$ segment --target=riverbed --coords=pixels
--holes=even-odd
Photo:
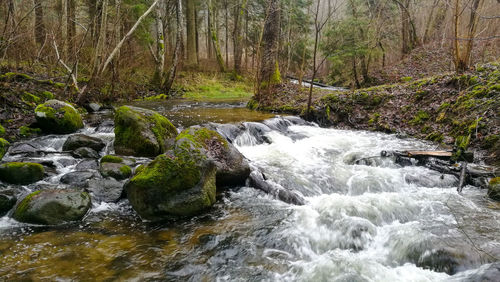
[[[7,216],[0,218],[0,280],[77,280],[268,281],[467,281],[489,273],[500,257],[500,206],[485,197],[486,191],[473,186],[466,186],[461,195],[456,192],[457,179],[422,167],[410,166],[402,167],[387,159],[368,165],[355,165],[355,160],[379,155],[381,150],[434,149],[436,144],[381,133],[323,128],[289,117],[280,117],[246,110],[242,101],[220,102],[159,102],[143,101],[133,105],[158,110],[180,128],[207,122],[220,123],[237,123],[241,130],[237,136],[228,136],[239,150],[271,181],[304,197],[306,204],[301,206],[290,205],[251,187],[238,187],[218,192],[217,204],[205,213],[194,218],[158,223],[145,222],[138,217],[124,198],[116,203],[93,202],[93,207],[83,221],[61,226],[39,226],[19,223]],[[19,187],[27,193],[40,185],[60,187],[59,179],[64,174],[75,170],[80,160],[66,161],[72,157],[59,153],[67,135],[41,137],[35,140],[54,153],[28,159],[54,163],[54,170],[51,176],[34,185]],[[101,138],[108,144],[106,153],[112,153],[113,130],[111,121],[102,118],[102,125],[86,126],[81,133]],[[23,157],[8,154],[5,160],[18,160]],[[225,135],[224,126],[213,125]],[[138,163],[150,161],[141,158]]]

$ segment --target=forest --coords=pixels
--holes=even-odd
[[[0,5],[0,259],[0,281],[429,281],[499,281],[500,263],[500,0],[1,0]]]

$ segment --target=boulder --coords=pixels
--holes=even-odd
[[[496,177],[496,178],[491,179],[488,186],[488,196],[492,199],[498,201],[500,201],[500,177]]]
[[[88,185],[87,189],[92,195],[94,200],[100,202],[117,202],[121,197],[123,193],[123,188],[124,184],[123,183],[112,178],[93,178],[88,181]]]
[[[132,158],[122,157],[123,156],[110,155],[106,155],[102,157],[100,161],[102,163],[121,163],[129,166],[133,166],[136,164],[136,160]]]
[[[7,152],[10,145],[10,143],[4,139],[2,138],[0,138],[0,161]]]
[[[102,150],[105,146],[105,144],[101,139],[94,137],[89,136],[82,134],[76,134],[68,137],[64,144],[62,149],[65,151],[72,151],[82,147],[87,147],[92,149],[98,152]]]
[[[17,199],[13,190],[9,189],[0,189],[0,217],[4,216],[8,211],[10,211],[15,204],[17,200]]]
[[[73,157],[78,158],[97,159],[100,157],[98,153],[94,150],[91,148],[86,147],[82,147],[77,149],[72,152]]]
[[[147,157],[154,157],[164,152],[172,145],[177,134],[177,130],[167,118],[153,111],[135,107],[123,106],[116,110],[114,122],[115,124],[114,134],[115,132],[114,148],[116,153],[122,155],[129,155]]]
[[[135,175],[125,186],[128,199],[132,206],[142,218],[152,220],[166,219],[175,216],[192,216],[211,206],[215,203],[216,188],[215,183],[216,167],[200,149],[198,144],[186,138],[177,141],[174,150],[159,156],[152,162],[137,171]]]
[[[88,193],[73,189],[67,188],[69,189],[57,189],[39,190],[32,193],[23,198],[19,204],[15,208],[13,216],[18,221],[27,223],[53,225],[74,221],[81,220],[90,208],[91,206],[91,201]]]
[[[42,104],[38,105],[35,111],[35,116],[38,124],[44,132],[60,134],[66,134],[76,132],[78,129],[83,128],[83,122],[81,116],[73,106],[64,102],[56,100],[50,100]]]
[[[74,171],[63,175],[60,180],[61,183],[70,185],[73,187],[85,188],[88,187],[88,183],[90,179],[99,178],[100,178],[97,172],[89,171]]]
[[[101,162],[99,170],[102,176],[105,177],[111,177],[116,179],[117,180],[121,180],[126,179],[130,177],[132,173],[132,169],[127,165],[120,163],[105,162]]]
[[[88,159],[80,162],[76,165],[75,170],[78,171],[93,170],[97,170],[99,166],[98,161],[93,159]]]
[[[246,159],[236,148],[217,132],[203,127],[193,126],[181,132],[176,139],[177,140],[188,139],[196,143],[198,147],[203,148],[207,157],[214,161],[217,168],[216,179],[217,187],[232,186],[244,184],[250,173],[250,168]]]
[[[5,131],[4,127],[0,124],[0,136],[4,136],[6,131]]]
[[[36,163],[22,162],[9,162],[0,165],[0,180],[8,183],[15,184],[19,184],[24,185],[34,183],[44,178],[44,167],[40,164]]]

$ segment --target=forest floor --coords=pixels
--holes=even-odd
[[[332,91],[316,90],[313,97],[312,119],[324,126],[380,131],[399,134],[434,141],[446,147],[471,148],[477,152],[476,156],[488,163],[500,166],[500,63],[478,65],[473,71],[460,75],[450,73],[419,79],[408,78],[405,82],[383,85],[350,91]],[[249,102],[249,107],[276,112],[283,112],[305,116],[307,105],[307,89],[292,85],[282,85],[266,100],[258,104],[253,100]]]

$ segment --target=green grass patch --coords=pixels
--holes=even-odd
[[[192,73],[187,73],[179,80],[178,85],[184,90],[183,97],[185,98],[197,100],[224,99],[247,99],[252,97],[253,93],[252,83],[244,79],[242,80],[231,80],[230,75],[220,74]]]

